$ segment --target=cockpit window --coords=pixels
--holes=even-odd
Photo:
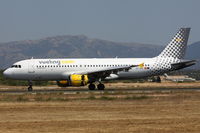
[[[12,65],[11,68],[21,68],[21,65]]]

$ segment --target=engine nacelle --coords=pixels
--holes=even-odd
[[[62,81],[57,81],[57,85],[60,87],[65,87],[70,86],[69,83],[69,81],[67,80],[60,80]]]
[[[72,86],[83,86],[87,85],[87,84],[89,80],[87,75],[71,75],[70,78],[70,82]]]
[[[87,75],[77,75],[73,74],[72,76],[71,74],[68,80],[65,80],[57,81],[57,85],[60,87],[75,86],[84,86],[88,84],[89,80]]]

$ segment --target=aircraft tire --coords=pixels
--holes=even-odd
[[[30,87],[29,85],[28,90],[28,91],[32,91],[33,90],[31,85]]]
[[[157,76],[157,83],[161,83],[161,79],[160,76]]]
[[[105,89],[105,85],[101,83],[97,85],[98,90],[104,90]]]
[[[96,87],[95,84],[89,84],[88,88],[90,89],[88,90],[95,90]]]

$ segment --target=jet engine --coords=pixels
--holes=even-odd
[[[87,85],[89,81],[88,76],[89,75],[77,75],[73,74],[72,76],[71,74],[68,80],[65,80],[57,81],[57,85],[61,87],[74,86],[83,86]]]
[[[60,80],[62,81],[57,81],[57,85],[60,87],[65,87],[70,86],[69,83],[69,81],[67,80]]]

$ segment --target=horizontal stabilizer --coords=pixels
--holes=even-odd
[[[197,61],[195,60],[190,60],[188,61],[187,59],[186,61],[178,62],[180,63],[175,63],[171,64],[172,68],[174,68],[176,70],[180,69],[191,66],[196,64]]]

